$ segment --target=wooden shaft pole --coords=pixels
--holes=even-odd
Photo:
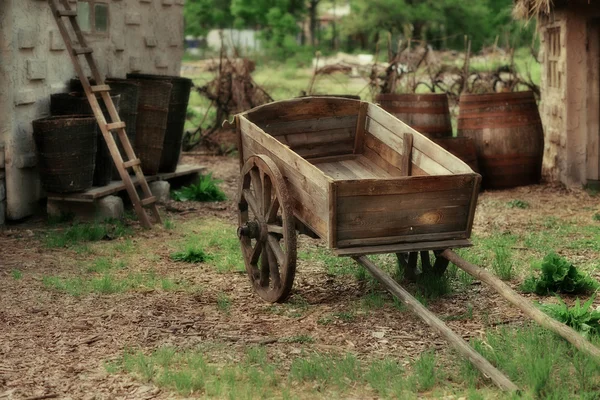
[[[365,256],[353,257],[357,262],[363,266],[381,283],[388,289],[388,291],[405,303],[414,313],[426,323],[433,328],[461,353],[464,356],[480,371],[487,376],[501,389],[505,391],[519,391],[518,387],[507,378],[502,372],[497,369],[478,353],[463,339],[449,328],[443,321],[438,318],[388,275],[380,269]]]
[[[447,249],[441,255],[453,263],[457,266],[477,279],[489,285],[499,293],[503,297],[526,314],[526,315],[545,328],[550,330],[559,335],[568,341],[581,351],[594,357],[600,361],[600,349],[589,342],[575,330],[565,325],[550,317],[537,308],[528,300],[516,292],[498,278],[489,272],[484,270],[477,266],[468,262],[457,255],[454,251]]]

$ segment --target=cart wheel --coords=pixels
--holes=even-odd
[[[435,260],[433,265],[432,265],[429,251],[420,251],[422,252],[396,253],[399,266],[403,268],[405,278],[410,281],[414,282],[419,274],[427,275],[430,274],[442,276],[446,270],[449,264],[448,260],[440,255],[443,251],[433,251],[433,255]],[[421,257],[421,271],[418,270],[418,259],[419,253]]]
[[[267,302],[283,302],[290,294],[295,276],[296,264],[296,240],[295,221],[288,191],[283,177],[278,168],[270,158],[264,155],[254,155],[247,160],[242,169],[242,180],[238,198],[239,214],[239,226],[238,231],[247,272],[254,289]]]

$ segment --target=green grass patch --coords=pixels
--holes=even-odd
[[[528,202],[516,199],[508,202],[507,203],[507,207],[510,208],[515,208],[526,209],[530,207],[530,205]]]
[[[206,261],[211,257],[203,251],[204,250],[188,244],[185,250],[177,252],[171,253],[170,257],[173,261],[177,261],[191,263],[201,263]]]
[[[523,389],[523,398],[549,399],[596,398],[600,385],[600,366],[596,361],[573,348],[568,342],[548,331],[534,326],[527,326],[518,328],[506,327],[488,332],[483,340],[471,340],[474,347],[493,364],[508,375],[510,379]],[[461,370],[463,379],[467,380],[476,381],[481,379],[479,374],[467,360]]]
[[[159,276],[153,271],[145,273],[132,273],[121,276],[111,272],[106,272],[100,275],[72,277],[48,276],[43,276],[42,281],[43,285],[48,289],[67,294],[76,297],[92,294],[96,294],[107,295],[138,290],[146,290],[161,289],[166,291],[183,290],[189,288],[188,282],[181,282],[165,277]]]
[[[50,248],[60,248],[72,246],[87,242],[95,242],[103,240],[112,240],[129,235],[133,232],[120,221],[109,221],[105,222],[83,223],[75,223],[69,227],[50,230],[45,233],[44,238],[45,245]]]
[[[172,192],[172,198],[177,201],[191,201],[206,202],[223,201],[227,200],[225,193],[220,189],[218,185],[222,181],[213,178],[211,173],[200,176],[197,183],[182,188]]]
[[[220,292],[217,297],[217,308],[221,311],[225,313],[229,313],[232,303],[230,297],[226,294],[222,292]]]
[[[175,223],[170,219],[165,219],[164,224],[165,229],[170,230],[176,229],[175,228]]]
[[[11,271],[11,275],[14,280],[18,280],[22,279],[23,275],[23,274],[20,270],[16,269],[14,269]]]

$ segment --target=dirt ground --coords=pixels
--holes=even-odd
[[[0,233],[0,399],[43,398],[46,394],[56,398],[89,399],[155,399],[177,398],[176,394],[137,380],[124,373],[108,374],[105,362],[119,358],[128,347],[148,351],[164,345],[185,347],[207,342],[222,343],[235,354],[235,349],[254,343],[263,344],[282,359],[295,357],[303,346],[319,351],[353,352],[360,358],[391,356],[408,362],[421,352],[432,347],[448,354],[448,345],[410,312],[386,306],[359,313],[354,321],[323,324],[317,322],[325,316],[345,310],[364,295],[365,287],[353,277],[329,275],[322,265],[300,260],[291,305],[277,306],[277,313],[253,294],[245,273],[220,273],[207,265],[197,266],[170,261],[171,241],[184,238],[184,233],[159,227],[148,232],[136,227],[132,239],[141,254],[134,256],[130,268],[141,271],[152,268],[158,273],[189,281],[202,288],[200,292],[148,290],[109,295],[91,295],[75,297],[48,289],[42,283],[43,275],[71,275],[75,264],[87,262],[98,254],[78,254],[72,249],[47,249],[39,238],[48,226],[40,219],[13,226]],[[549,217],[591,223],[591,216],[598,211],[598,199],[582,191],[569,191],[555,187],[541,185],[481,194],[476,216],[474,234],[482,236],[497,230],[515,232],[530,228],[529,222]],[[463,314],[468,304],[473,307],[473,319],[448,321],[448,325],[465,338],[480,336],[489,324],[522,323],[522,315],[485,286],[475,282],[467,290],[455,293],[429,304],[429,308],[440,317]],[[172,203],[162,209],[175,224],[200,224],[207,218],[216,218],[234,226],[236,219],[234,201],[219,203]],[[239,161],[232,157],[186,156],[184,162],[204,165],[223,181],[222,186],[230,199],[234,199],[237,188]],[[226,293],[231,300],[230,312],[224,313],[215,306],[220,293]],[[507,209],[503,204],[514,199],[526,201],[532,206],[526,210]],[[307,344],[290,343],[280,340],[298,335],[310,335],[315,342]],[[302,238],[300,247],[311,252],[324,243]],[[301,297],[306,303],[300,313],[294,313],[294,297]],[[22,279],[12,279],[14,269],[22,272]],[[97,251],[101,253],[109,243],[98,243]]]

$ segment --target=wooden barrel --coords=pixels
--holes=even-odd
[[[173,172],[176,170],[180,157],[188,104],[193,83],[191,79],[177,76],[172,76],[141,74],[127,74],[128,79],[140,79],[166,82],[172,84],[171,96],[169,101],[167,123],[164,139],[159,169],[160,172]]]
[[[141,161],[141,167],[145,175],[156,175],[159,171],[167,127],[169,112],[169,106],[173,85],[167,82],[136,78],[132,79],[139,84],[139,92],[138,115],[136,126],[136,154]]]
[[[476,147],[474,142],[471,138],[463,137],[451,137],[447,138],[443,138],[433,139],[434,142],[466,163],[475,172],[479,172],[479,170]]]
[[[93,111],[85,94],[77,92],[72,92],[68,93],[60,93],[51,95],[50,109],[53,116],[70,115],[94,115]],[[97,138],[98,143],[97,147],[96,162],[94,174],[94,186],[104,186],[109,184],[112,179],[112,172],[115,165],[107,145],[101,132]],[[116,109],[119,110],[120,95],[110,94]],[[102,110],[105,116],[109,115],[105,105],[103,101],[99,101]],[[113,139],[117,134],[113,132]]]
[[[89,189],[92,185],[94,174],[98,132],[96,118],[88,116],[70,116],[49,117],[33,121],[33,135],[39,162],[40,178],[42,185],[47,192],[63,193],[83,191]]]
[[[475,94],[461,94],[458,121],[458,136],[468,137],[474,140],[477,149],[479,166],[482,177],[482,187],[490,189],[507,188],[539,183],[541,176],[541,168],[543,153],[543,129],[536,101],[532,91],[522,92],[496,93],[479,95]]]
[[[385,110],[394,115],[399,119],[419,132],[430,138],[452,137],[452,128],[447,94],[431,93],[429,94],[380,94],[376,96],[376,102]]]

